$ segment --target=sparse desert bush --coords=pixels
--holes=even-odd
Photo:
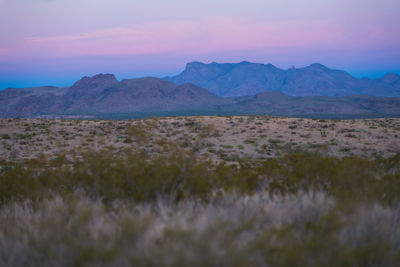
[[[300,134],[300,137],[305,138],[311,138],[311,134]]]
[[[8,139],[6,140],[11,139],[10,135],[8,134],[4,134],[0,137],[3,139]]]
[[[206,125],[201,128],[201,131],[199,135],[200,138],[210,137],[210,136],[214,135],[215,129],[215,125],[210,123]]]
[[[149,136],[148,132],[144,126],[140,124],[136,124],[138,125],[134,125],[127,127],[125,131],[127,135],[132,137],[134,138],[136,142],[141,143],[147,142],[149,138]]]
[[[275,144],[279,144],[283,142],[281,139],[274,139],[272,138],[268,140],[269,143],[277,145]]]
[[[347,152],[351,151],[351,148],[349,147],[343,147],[339,149],[339,152]]]
[[[129,144],[133,143],[133,140],[131,138],[127,137],[123,142],[124,143]]]

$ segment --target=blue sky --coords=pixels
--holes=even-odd
[[[319,62],[333,68],[343,69],[358,77],[378,77],[387,72],[400,72],[400,31],[398,27],[400,23],[400,0],[338,0],[332,1],[310,0],[256,0],[240,1],[236,0],[172,1],[151,0],[145,1],[117,0],[0,0],[0,84],[0,88],[45,85],[68,85],[83,76],[99,73],[114,73],[119,78],[147,76],[163,76],[180,72],[188,61],[221,62],[237,62],[245,60],[263,63],[271,63],[284,69],[294,65],[300,67]]]

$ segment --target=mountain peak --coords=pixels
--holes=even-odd
[[[319,63],[314,63],[310,65],[309,68],[318,69],[328,69],[327,67]]]
[[[98,74],[91,77],[85,76],[78,81],[72,86],[75,87],[80,87],[85,86],[83,87],[90,88],[100,86],[106,86],[118,82],[116,78],[113,74]]]
[[[109,79],[116,80],[116,78],[114,74],[105,74],[99,73],[101,74],[97,74],[93,76],[92,77],[92,78],[97,79]]]
[[[398,74],[394,73],[388,73],[384,75],[381,79],[386,82],[395,82],[399,80],[400,80],[400,76]]]
[[[112,74],[104,74],[100,73],[90,77],[86,76],[85,76],[79,81],[83,80],[90,81],[117,81],[116,77]]]
[[[206,64],[203,63],[198,61],[192,61],[194,62],[190,62],[186,64],[186,69],[197,68],[202,66]]]

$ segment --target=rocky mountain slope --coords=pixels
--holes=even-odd
[[[34,117],[39,115],[54,114],[69,114],[73,115],[122,113],[126,112],[181,111],[213,108],[228,103],[232,102],[232,100],[224,99],[216,96],[204,89],[198,87],[192,84],[186,84],[176,85],[170,82],[160,79],[151,77],[136,79],[127,79],[119,82],[113,74],[99,74],[92,77],[85,77],[80,80],[70,87],[59,88],[55,87],[43,87],[19,89],[6,89],[0,92],[0,117]]]
[[[234,97],[250,95],[254,95],[263,92],[274,92],[278,91],[293,96],[342,96],[358,94],[364,94],[383,97],[400,97],[400,76],[394,73],[390,73],[379,79],[358,79],[343,71],[330,69],[320,64],[316,63],[304,68],[291,68],[287,70],[280,69],[270,64],[266,65],[244,61],[240,63],[226,63],[222,64],[216,63],[206,64],[199,62],[188,63],[185,70],[180,75],[164,78],[167,80],[179,84],[185,83],[189,82],[206,89],[219,96],[226,97]]]

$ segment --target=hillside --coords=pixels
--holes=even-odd
[[[223,110],[233,112],[238,111],[247,112],[251,114],[270,114],[275,115],[298,116],[327,117],[333,116],[334,118],[347,117],[376,117],[388,115],[397,116],[400,114],[400,98],[385,98],[362,95],[355,95],[339,97],[317,96],[309,96],[299,97],[289,96],[280,92],[264,93],[260,93],[254,96],[247,96],[236,98],[235,104],[225,106]]]
[[[43,87],[19,89],[6,89],[0,92],[0,117],[34,117],[40,115],[56,114],[61,115],[84,115],[89,114],[93,115],[117,113],[132,112],[142,112],[189,111],[195,109],[205,109],[214,107],[229,102],[212,94],[207,91],[192,84],[186,84],[176,85],[170,82],[156,78],[150,77],[135,79],[127,79],[119,82],[113,74],[99,74],[92,77],[85,77],[75,83],[73,86],[61,88],[53,87]]]

